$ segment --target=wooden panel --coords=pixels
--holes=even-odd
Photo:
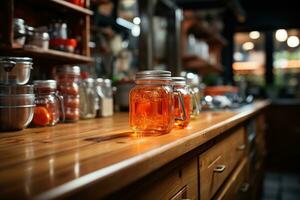
[[[247,195],[249,191],[250,185],[248,182],[247,177],[247,159],[243,159],[243,160],[235,170],[228,180],[218,193],[214,199],[215,200],[245,200],[249,199],[249,195]]]
[[[86,63],[90,63],[93,61],[90,57],[72,53],[49,49],[45,50],[40,48],[31,48],[26,49],[20,48],[11,49],[3,48],[5,49],[0,49],[0,51],[1,55],[22,56],[28,56],[37,59],[41,62],[43,61],[48,63],[55,64],[73,64]],[[86,44],[85,47],[87,47]]]
[[[220,187],[225,180],[245,153],[245,132],[243,127],[240,128],[223,140],[218,143],[214,146],[201,155],[199,156],[200,178],[200,192],[201,200],[206,200],[211,199],[216,192]]]
[[[141,137],[134,135],[128,126],[128,113],[117,113],[112,117],[89,120],[83,120],[76,123],[59,124],[53,127],[35,128],[29,128],[15,132],[5,132],[0,134],[0,196],[4,199],[25,199],[39,197],[46,199],[51,199],[64,196],[74,199],[98,199],[131,184],[179,157],[199,147],[233,127],[252,117],[263,108],[269,104],[265,100],[232,112],[204,112],[185,129],[173,130],[168,134],[155,137]]]
[[[13,39],[13,18],[14,14],[13,5],[14,5],[13,0],[6,0],[4,1],[0,1],[0,25],[1,29],[0,34],[0,46],[1,48],[6,47],[12,47]]]
[[[138,194],[135,195],[134,199],[147,200],[164,200],[171,199],[169,200],[189,199],[194,200],[198,199],[197,180],[198,179],[197,172],[197,160],[198,159],[194,158],[182,167],[171,172],[165,177],[161,177],[159,181],[156,182]]]
[[[68,9],[70,9],[84,14],[89,15],[93,15],[93,11],[89,10],[89,9],[78,6],[74,4],[70,3],[65,0],[48,0],[51,2],[55,3]],[[88,3],[85,4],[88,5]]]

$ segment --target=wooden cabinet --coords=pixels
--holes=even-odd
[[[134,199],[147,200],[154,200],[152,199],[159,200],[176,200],[187,199],[194,200],[198,199],[197,181],[198,177],[197,172],[197,160],[198,159],[194,158],[182,166],[170,172],[164,176],[158,178],[158,180],[146,188],[134,195]]]
[[[241,159],[244,153],[245,147],[244,132],[244,128],[242,127],[232,133],[226,138],[218,143],[208,150],[199,156],[199,162],[200,182],[199,186],[200,194],[200,200],[206,200],[211,199]]]
[[[258,115],[250,120],[236,126],[231,129],[215,140],[201,153],[194,153],[191,160],[186,161],[178,167],[172,170],[169,169],[170,166],[163,168],[165,172],[161,175],[154,174],[144,180],[144,183],[150,182],[152,183],[137,187],[133,186],[132,192],[127,199],[131,199],[154,200],[179,200],[183,199],[218,200],[246,200],[257,199],[260,185],[259,183],[262,179],[263,175],[262,164],[263,157],[257,160],[257,156],[252,157],[252,149],[260,153],[264,148],[264,119],[263,115]]]
[[[245,200],[249,199],[249,191],[250,185],[248,181],[248,176],[247,159],[243,159],[243,160],[238,166],[234,172],[226,183],[222,189],[216,196],[213,200]]]

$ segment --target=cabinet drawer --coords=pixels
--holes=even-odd
[[[214,199],[215,200],[243,200],[250,199],[250,195],[248,195],[249,188],[250,186],[247,179],[248,179],[248,174],[247,161],[245,158],[241,163],[236,169],[224,186]]]
[[[199,156],[200,178],[200,182],[199,187],[201,200],[206,200],[211,199],[216,192],[220,187],[225,180],[245,153],[246,146],[245,141],[245,135],[244,128],[242,127],[232,133],[224,139],[205,152]]]
[[[197,159],[195,158],[186,163],[181,167],[171,171],[166,175],[162,177],[158,177],[158,181],[155,182],[145,188],[141,191],[134,195],[134,199],[153,200],[172,200],[187,199],[194,200],[198,199],[197,174]]]

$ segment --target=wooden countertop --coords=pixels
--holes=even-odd
[[[0,199],[24,199],[28,198],[43,199],[51,199],[63,197],[67,197],[78,192],[85,192],[86,195],[91,194],[94,198],[103,196],[119,189],[137,180],[171,161],[203,144],[216,136],[250,117],[260,110],[269,105],[269,101],[259,101],[234,111],[210,112],[204,112],[185,129],[173,130],[169,134],[152,137],[140,137],[134,136],[128,126],[128,113],[117,113],[112,117],[82,121],[72,124],[60,124],[54,127],[38,128],[29,128],[18,132],[0,133]]]

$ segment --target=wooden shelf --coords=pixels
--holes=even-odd
[[[186,55],[184,56],[183,57],[183,61],[182,61],[184,69],[189,70],[197,71],[202,74],[213,73],[219,73],[223,71],[223,66],[220,64],[212,64],[205,60],[197,56],[193,55]]]
[[[31,57],[34,59],[38,59],[39,62],[46,62],[60,64],[77,64],[86,63],[90,63],[94,60],[92,58],[87,56],[71,53],[56,50],[52,50],[50,49],[46,50],[39,48],[29,48],[24,49],[22,48],[16,48],[8,49],[10,48],[6,49],[1,49],[0,51],[1,55],[16,56],[26,56]]]
[[[189,32],[195,35],[196,38],[204,40],[209,44],[212,45],[216,45],[225,46],[227,43],[227,41],[222,35],[211,28],[206,26],[201,25],[200,21],[194,24],[194,25],[189,28]]]
[[[52,2],[59,5],[72,10],[88,15],[93,15],[93,11],[89,10],[90,9],[84,8],[79,6],[64,0],[49,0],[47,1]]]
[[[300,69],[300,60],[285,60],[287,61],[283,63],[279,66],[274,66],[274,69],[277,70],[285,70],[296,69]]]

